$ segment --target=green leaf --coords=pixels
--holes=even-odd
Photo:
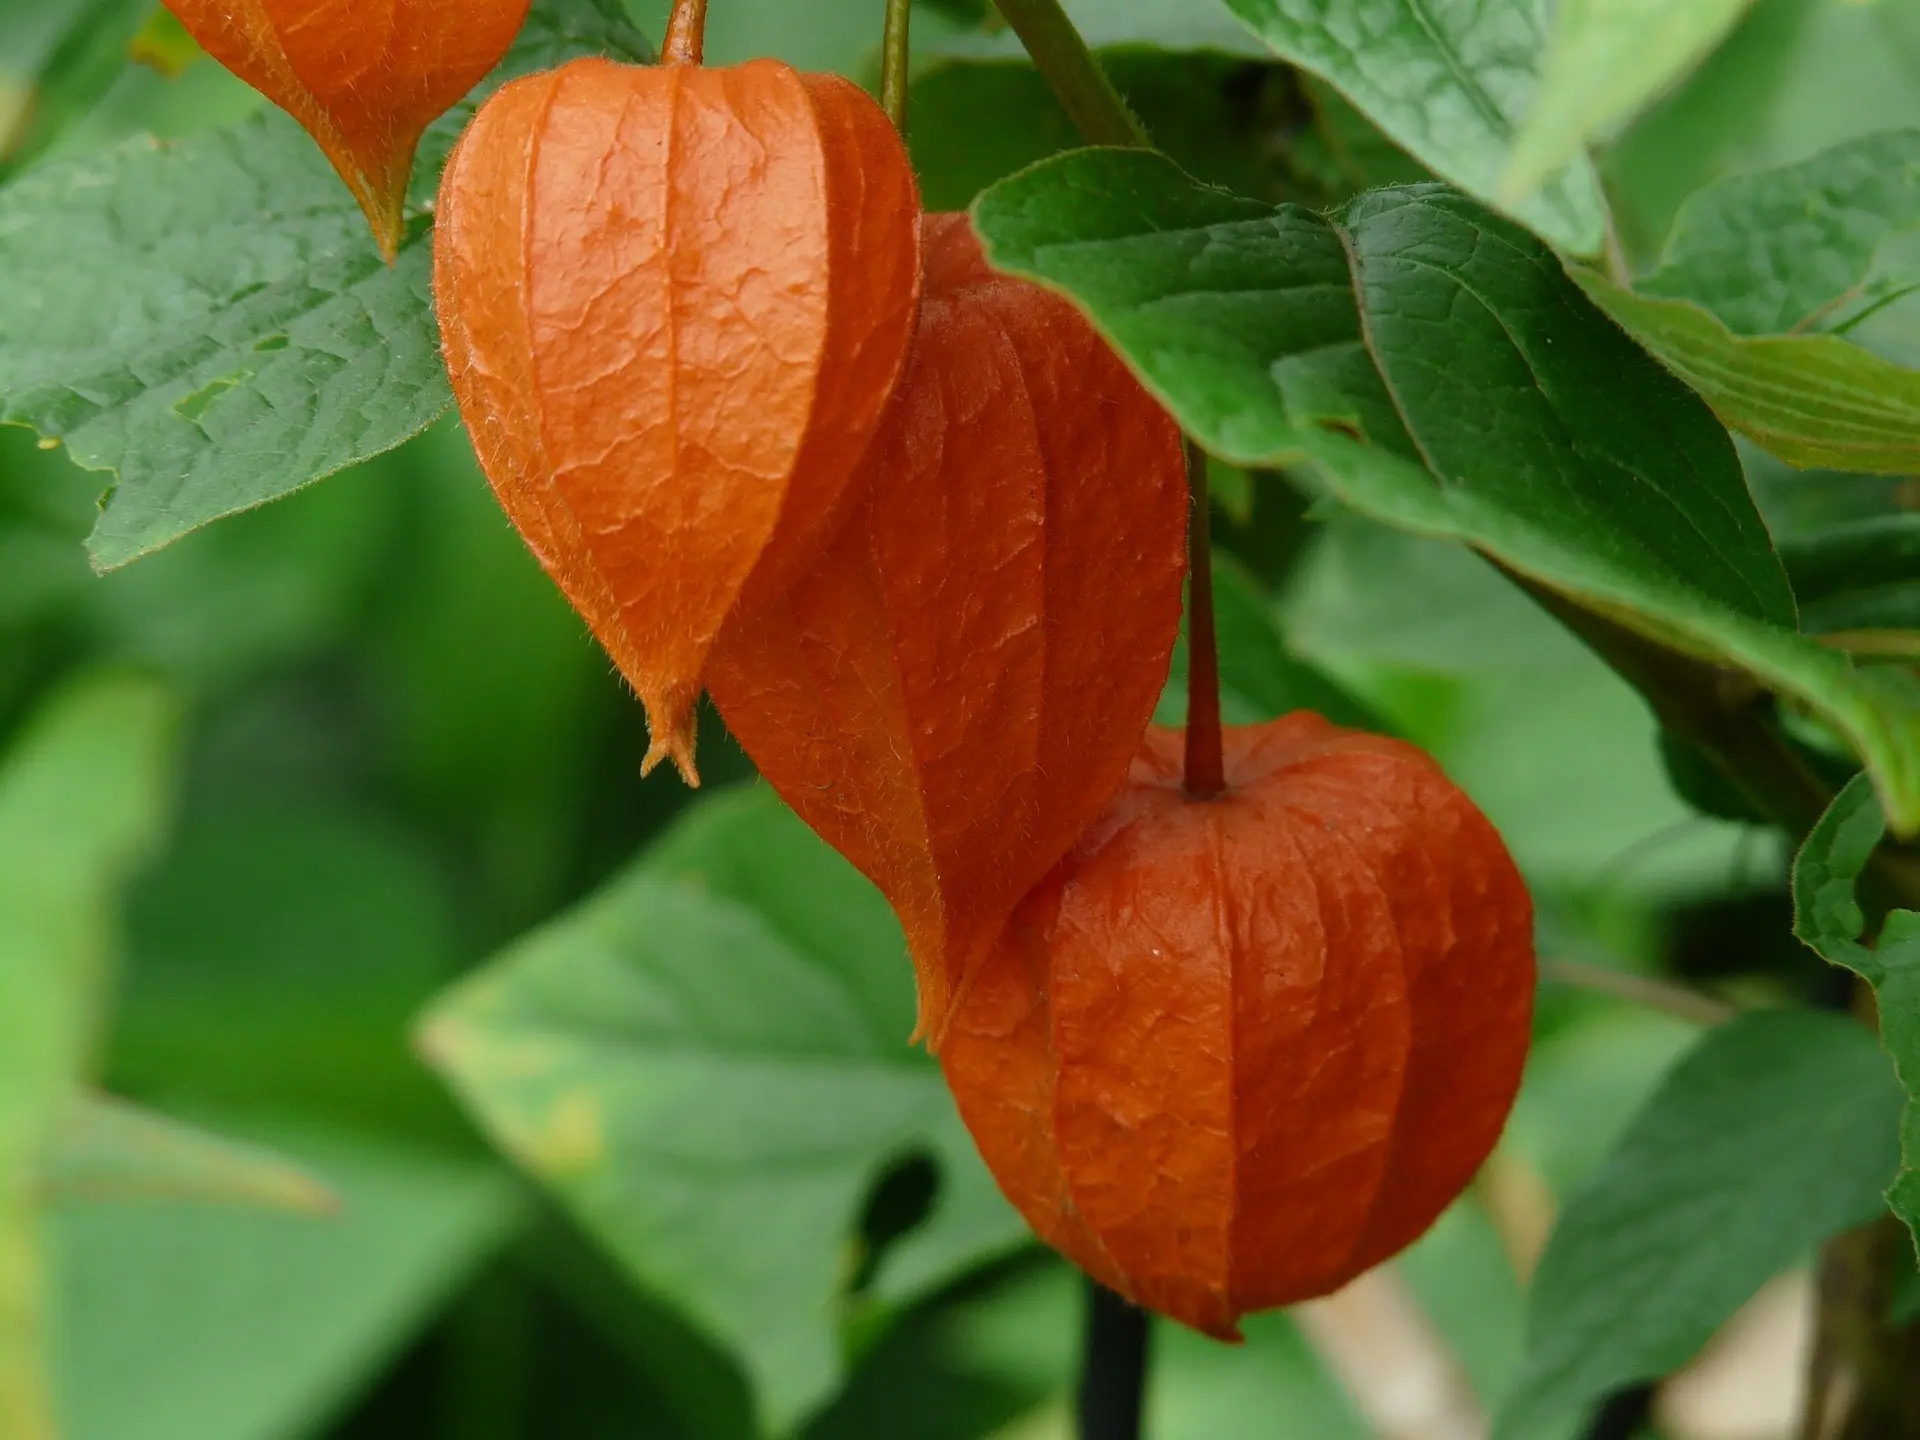
[[[1577,267],[1570,272],[1587,294],[1669,369],[1700,393],[1729,428],[1738,430],[1784,460],[1801,467],[1898,474],[1920,469],[1920,373],[1878,356],[1838,336],[1824,334],[1739,336],[1710,312],[1689,301],[1652,298],[1623,289],[1596,273]]]
[[[1543,7],[1534,0],[1226,0],[1229,7],[1282,57],[1330,82],[1402,147],[1443,177],[1488,201],[1497,197],[1505,158],[1540,87],[1544,36]],[[1577,254],[1595,254],[1602,247],[1605,210],[1597,180],[1584,158],[1576,158],[1513,208],[1517,218],[1560,247]]]
[[[1018,1241],[1025,1232],[978,1161],[932,1061],[906,1044],[913,1013],[911,976],[898,928],[878,894],[764,790],[756,788],[711,799],[590,902],[512,949],[437,1005],[423,1032],[424,1047],[500,1146],[551,1187],[635,1277],[741,1356],[768,1426],[783,1431],[838,1387],[843,1362],[833,1320],[848,1298],[846,1248],[873,1179],[903,1154],[928,1153],[943,1176],[931,1219],[885,1252],[875,1290],[882,1299],[900,1299]]]
[[[1800,602],[1804,627],[1811,633],[1878,630],[1920,632],[1920,516],[1901,514],[1874,517],[1829,527],[1781,544],[1781,552]]]
[[[1590,141],[1606,135],[1680,78],[1716,46],[1746,10],[1751,0],[1598,0],[1562,0],[1556,8],[1553,33],[1542,68],[1538,93],[1508,156],[1501,180],[1502,200],[1511,206],[1532,193],[1546,178],[1580,156]]]
[[[343,1201],[334,1218],[190,1205],[83,1206],[56,1210],[49,1225],[56,1261],[56,1373],[65,1440],[274,1440],[318,1433],[404,1350],[483,1260],[512,1237],[524,1214],[521,1195],[500,1168],[338,1131],[309,1128],[281,1120],[248,1123],[218,1114],[205,1122],[291,1156],[326,1177]]]
[[[71,1103],[57,1124],[40,1169],[36,1187],[43,1201],[56,1205],[168,1200],[325,1214],[335,1212],[339,1202],[325,1186],[300,1167],[270,1152],[202,1131],[177,1120],[97,1094]]]
[[[1901,1097],[1871,1033],[1847,1017],[1793,1010],[1745,1015],[1709,1033],[1667,1076],[1595,1176],[1568,1202],[1540,1261],[1530,1296],[1527,1359],[1497,1418],[1495,1440],[1530,1440],[1549,1423],[1622,1384],[1666,1374],[1684,1364],[1762,1284],[1826,1238],[1879,1212],[1881,1189],[1897,1164],[1893,1130]]]
[[[1819,711],[1865,758],[1903,832],[1920,828],[1920,688],[1905,674],[1858,670],[1844,657],[1797,634],[1793,597],[1727,437],[1707,410],[1589,304],[1552,254],[1525,232],[1466,198],[1432,186],[1370,192],[1330,219],[1293,206],[1271,207],[1200,186],[1162,157],[1137,152],[1087,151],[1046,162],[987,191],[972,212],[995,265],[1060,289],[1089,313],[1186,428],[1219,458],[1246,465],[1308,464],[1347,507],[1405,530],[1468,542],[1502,564],[1690,658],[1746,672]]]
[[[1888,241],[1920,224],[1920,129],[1872,134],[1834,146],[1796,164],[1736,176],[1700,190],[1681,207],[1658,269],[1634,286],[1642,295],[1692,301],[1715,314],[1736,335],[1757,336],[1799,332],[1834,314],[1839,301],[1866,290],[1878,256]],[[1881,288],[1904,289],[1920,276],[1892,275]]]
[[[312,141],[287,116],[272,112],[171,145],[140,139],[102,153],[40,167],[0,191],[0,417],[62,442],[78,465],[118,477],[88,547],[97,568],[108,569],[139,557],[210,521],[261,504],[394,447],[424,428],[451,404],[429,292],[428,227],[417,222],[395,268],[381,264],[357,208]],[[644,43],[619,14],[615,0],[544,0],[485,92],[509,77],[584,52],[645,58]],[[438,123],[423,148],[416,198],[429,193],[449,147],[474,106],[471,100]]]
[[[105,984],[117,895],[128,871],[150,845],[161,823],[171,771],[173,716],[166,696],[144,680],[105,678],[83,683],[46,704],[0,765],[0,1435],[35,1440],[53,1434],[45,1388],[40,1315],[42,1283],[35,1186],[41,1158],[86,1063],[86,1043]]]
[[[1888,916],[1873,947],[1860,943],[1867,922],[1857,895],[1860,879],[1886,830],[1885,817],[1871,787],[1858,777],[1843,789],[1810,834],[1795,861],[1792,884],[1795,908],[1795,934],[1830,962],[1852,971],[1872,985],[1878,1004],[1881,1041],[1892,1058],[1908,1100],[1900,1128],[1901,1170],[1885,1197],[1893,1210],[1914,1232],[1920,1246],[1920,913],[1897,909]]]

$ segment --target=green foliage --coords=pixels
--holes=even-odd
[[[1920,631],[1920,517],[1905,514],[1878,516],[1827,527],[1783,544],[1780,550],[1801,604],[1803,626],[1813,633],[1865,630]]]
[[[1874,988],[1881,1036],[1909,1099],[1900,1127],[1901,1169],[1886,1198],[1920,1241],[1920,914],[1910,909],[1894,909],[1881,923],[1876,944],[1862,944],[1868,920],[1862,906],[1861,887],[1887,824],[1870,786],[1857,781],[1844,788],[1808,837],[1796,860],[1793,877],[1796,934],[1829,961],[1854,972]]]
[[[1401,146],[1444,178],[1489,201],[1499,193],[1506,156],[1540,87],[1544,8],[1528,0],[1227,0],[1229,7],[1282,57],[1323,78],[1351,100]],[[1583,157],[1572,160],[1514,206],[1514,214],[1542,235],[1576,254],[1594,254],[1602,248],[1604,207],[1594,174]]]
[[[914,1010],[900,931],[878,894],[762,789],[711,801],[584,907],[518,945],[441,1002],[423,1032],[423,1046],[509,1154],[551,1186],[632,1273],[744,1358],[767,1423],[782,1431],[832,1393],[842,1363],[832,1318],[848,1300],[846,1250],[864,1197],[888,1162],[921,1151],[935,1158],[941,1178],[932,1218],[883,1254],[872,1297],[897,1302],[1018,1241],[1022,1229],[980,1167],[931,1061],[905,1048]]]
[[[35,1205],[39,1168],[87,1064],[87,1044],[108,977],[115,900],[130,867],[156,839],[171,781],[172,711],[165,694],[145,681],[102,677],[51,700],[0,763],[0,1434],[34,1440],[54,1435],[44,1376],[41,1263]]]
[[[1735,24],[1752,0],[1697,0],[1681,6],[1661,0],[1565,0],[1555,8],[1553,33],[1543,66],[1538,93],[1512,146],[1501,181],[1502,202],[1511,203],[1529,194],[1548,176],[1580,155],[1589,142],[1608,133],[1695,65]]]
[[[36,1177],[37,1194],[44,1202],[59,1204],[179,1200],[324,1214],[337,1210],[338,1199],[303,1169],[270,1152],[215,1136],[189,1125],[101,1095],[76,1098],[59,1118]]]
[[[521,1212],[513,1189],[494,1168],[345,1134],[279,1122],[257,1130],[257,1138],[325,1175],[342,1200],[338,1215],[328,1219],[191,1206],[88,1206],[55,1212],[50,1227],[60,1303],[57,1316],[58,1391],[68,1440],[251,1440],[310,1432],[336,1411],[360,1378],[412,1332],[510,1233]]]
[[[1736,668],[1819,709],[1864,755],[1903,829],[1920,825],[1920,690],[1887,676],[1860,674],[1842,657],[1800,638],[1788,582],[1723,433],[1696,398],[1676,385],[1584,300],[1552,255],[1517,228],[1462,197],[1427,186],[1367,194],[1331,221],[1288,205],[1277,209],[1201,187],[1158,155],[1090,151],[1041,165],[986,192],[973,211],[995,264],[1060,288],[1090,313],[1194,436],[1225,460],[1252,465],[1308,462],[1344,504],[1403,529],[1470,542],[1497,561],[1680,652]],[[1480,421],[1484,392],[1505,396],[1495,430]]]
[[[1662,1375],[1684,1364],[1760,1285],[1826,1238],[1879,1212],[1879,1193],[1897,1163],[1891,1127],[1900,1096],[1872,1036],[1849,1019],[1812,1012],[1778,1011],[1748,1015],[1710,1033],[1679,1063],[1641,1110],[1597,1174],[1571,1199],[1540,1261],[1529,1304],[1527,1358],[1519,1380],[1501,1407],[1495,1437],[1528,1440],[1553,1420],[1628,1382]]]
[[[380,263],[357,208],[312,141],[277,111],[168,146],[138,138],[110,151],[38,167],[0,193],[0,416],[62,443],[76,463],[117,477],[88,547],[96,566],[105,570],[139,557],[212,520],[262,504],[394,447],[424,429],[451,404],[429,294],[429,228],[417,222],[395,268]],[[488,86],[577,53],[648,53],[606,0],[548,0]],[[444,117],[423,147],[420,187],[426,194],[470,109]]]

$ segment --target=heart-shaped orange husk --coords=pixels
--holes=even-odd
[[[916,341],[890,411],[865,465],[870,497],[822,562],[778,605],[724,637],[708,681],[728,725],[785,801],[883,890],[903,922],[920,980],[920,1025],[937,1046],[948,1008],[1017,901],[1062,857],[1120,784],[1164,682],[1180,610],[1188,494],[1179,431],[1081,316],[1057,296],[989,271],[964,216],[929,216],[926,224],[927,284]]]
[[[1298,713],[1268,725],[1226,731],[1227,791],[1198,801],[1181,789],[1182,734],[1150,730],[1125,789],[1064,864],[1026,900],[955,1013],[941,1057],[961,1113],[1004,1191],[1042,1237],[1112,1289],[1213,1336],[1235,1339],[1240,1315],[1331,1292],[1419,1237],[1468,1183],[1502,1132],[1527,1054],[1535,979],[1531,904],[1524,884],[1492,825],[1420,750]]]
[[[382,253],[392,261],[404,235],[404,207],[414,156],[426,127],[457,103],[502,60],[526,19],[531,0],[352,0],[164,0],[168,7],[207,53],[294,117],[317,141],[366,214]]]
[[[854,470],[873,435],[910,342],[919,286],[918,200],[907,157],[885,114],[852,83],[761,60],[735,68],[633,67],[590,58],[506,86],[483,107],[449,162],[438,207],[435,291],[453,385],[475,447],[505,510],[645,702],[653,738],[647,769],[670,754],[693,781],[693,716],[709,651],[729,613],[750,614],[779,598],[844,522]]]

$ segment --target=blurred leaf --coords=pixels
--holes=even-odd
[[[1880,1208],[1879,1192],[1898,1162],[1894,1134],[1900,1093],[1871,1034],[1848,1017],[1790,1009],[1745,1015],[1709,1033],[1674,1069],[1634,1121],[1601,1170],[1566,1206],[1535,1274],[1529,1307],[1528,1354],[1520,1379],[1499,1410],[1494,1436],[1531,1440],[1544,1425],[1622,1384],[1669,1373],[1690,1359],[1722,1323],[1766,1281],[1832,1234],[1871,1218]]]
[[[1331,221],[1295,207],[1274,208],[1200,186],[1159,155],[1091,150],[1044,163],[987,191],[972,212],[995,265],[1066,291],[1091,314],[1188,429],[1219,458],[1251,466],[1307,461],[1341,501],[1368,516],[1422,534],[1466,540],[1496,560],[1679,653],[1747,673],[1813,707],[1864,756],[1905,832],[1920,828],[1920,688],[1910,676],[1857,671],[1846,658],[1799,636],[1788,582],[1726,437],[1708,411],[1585,301],[1552,254],[1522,231],[1463,197],[1429,186],[1368,193]],[[1489,394],[1501,396],[1497,425],[1487,424]]]
[[[103,677],[71,688],[45,704],[0,763],[0,1434],[11,1440],[41,1440],[54,1432],[44,1390],[41,1320],[42,1270],[36,1216],[36,1174],[63,1108],[80,1082],[104,986],[119,888],[159,830],[171,778],[173,716],[166,696],[149,682]]]
[[[1856,894],[1860,879],[1885,832],[1885,818],[1869,784],[1858,778],[1843,789],[1805,841],[1794,865],[1795,934],[1830,962],[1852,971],[1872,986],[1877,1002],[1880,1036],[1907,1094],[1906,1110],[1898,1125],[1900,1156],[1897,1176],[1885,1197],[1893,1210],[1913,1231],[1920,1246],[1920,913],[1897,909],[1887,916],[1873,947],[1860,943],[1867,921]]]
[[[932,212],[963,209],[986,187],[1034,162],[1080,145],[1080,135],[1038,72],[1020,59],[944,59],[925,64],[915,75],[910,95],[909,140],[925,206]],[[1249,115],[1244,98],[1246,64],[1210,54],[1186,55],[1121,50],[1105,57],[1109,75],[1154,137],[1157,145],[1205,180],[1245,191],[1268,194],[1280,181],[1274,138],[1257,113]],[[1238,29],[1222,12],[1221,23]]]
[[[1901,514],[1876,517],[1827,528],[1782,544],[1781,553],[1801,604],[1803,625],[1811,633],[1869,630],[1920,631],[1920,515]]]
[[[1716,46],[1745,11],[1752,0],[1594,0],[1561,0],[1554,11],[1554,29],[1541,70],[1539,89],[1507,157],[1501,180],[1502,203],[1513,205],[1528,196],[1551,175],[1580,156],[1589,142],[1605,135],[1680,78]]]
[[[103,96],[128,62],[129,50],[153,6],[153,0],[52,0],[48,7],[56,18],[53,42],[30,75],[21,120],[10,127],[0,127],[0,181],[30,161],[56,139],[62,131]]]
[[[583,907],[521,943],[437,1005],[423,1032],[423,1046],[504,1149],[557,1192],[633,1274],[739,1353],[753,1379],[767,1425],[783,1431],[837,1387],[842,1362],[833,1323],[847,1279],[843,1250],[868,1188],[890,1161],[916,1151],[932,1155],[942,1175],[931,1218],[888,1250],[874,1288],[879,1297],[897,1301],[1017,1242],[1025,1232],[978,1161],[931,1061],[904,1043],[912,1025],[912,984],[897,926],[877,893],[763,789],[707,800],[643,859]]]
[[[1625,290],[1595,272],[1576,267],[1570,272],[1585,292],[1668,368],[1699,391],[1723,422],[1794,465],[1899,474],[1920,470],[1920,373],[1885,359],[1837,336],[1821,334],[1745,337],[1734,334],[1717,317],[1689,301],[1654,299]]]
[[[1658,270],[1636,283],[1635,290],[1652,297],[1690,300],[1714,313],[1734,334],[1753,336],[1798,332],[1834,315],[1837,302],[1865,288],[1886,241],[1920,224],[1920,129],[1882,132],[1843,143],[1796,164],[1734,177],[1699,191],[1681,208]],[[1920,278],[1891,276],[1895,289]]]
[[[1269,52],[1220,6],[1188,0],[1063,0],[1065,10],[1091,48],[1149,47],[1167,53],[1211,53],[1243,57],[1262,57]],[[943,39],[936,48],[939,53],[1014,56],[1025,54],[1017,36],[1005,28],[994,32]]]
[[[88,549],[99,569],[121,565],[221,516],[249,509],[395,446],[424,428],[451,403],[429,293],[430,244],[418,223],[395,268],[381,264],[356,207],[311,140],[287,116],[274,112],[169,146],[139,139],[103,154],[44,165],[0,191],[0,417],[62,441],[77,464],[118,475]],[[647,54],[610,0],[544,0],[510,55],[481,90],[574,53]],[[438,122],[422,152],[425,186],[471,111],[471,101]]]
[[[1505,157],[1540,87],[1544,8],[1530,0],[1227,0],[1227,5],[1282,57],[1330,82],[1395,141],[1437,174],[1486,200],[1495,198]],[[1604,205],[1594,174],[1584,158],[1576,158],[1513,208],[1518,218],[1553,243],[1576,254],[1596,254],[1603,244]]]
[[[514,1188],[497,1169],[353,1136],[274,1121],[246,1133],[325,1176],[343,1200],[339,1216],[331,1219],[176,1205],[84,1207],[57,1211],[51,1227],[57,1255],[58,1394],[68,1440],[276,1440],[313,1433],[401,1349],[475,1267],[510,1235],[520,1213]],[[238,1129],[241,1121],[214,1119],[221,1130]]]
[[[266,1107],[436,1140],[466,1134],[450,1102],[409,1051],[411,1016],[455,972],[457,916],[436,856],[406,829],[365,813],[288,798],[241,799],[206,805],[190,818],[162,864],[133,892],[129,909],[129,951],[109,1073],[112,1089],[168,1109]]]
[[[304,1170],[278,1155],[206,1132],[173,1119],[106,1096],[88,1094],[71,1102],[59,1118],[36,1179],[36,1191],[44,1203],[59,1205],[164,1200],[328,1214],[338,1209],[333,1193]]]
[[[1746,19],[1685,85],[1642,117],[1602,158],[1614,213],[1635,260],[1654,258],[1678,208],[1696,191],[1729,173],[1768,169],[1802,160],[1814,152],[1879,130],[1920,124],[1920,8],[1901,3],[1857,3],[1853,0],[1756,0]]]
[[[1226,724],[1258,724],[1298,709],[1312,710],[1340,725],[1386,733],[1391,728],[1386,721],[1314,667],[1291,654],[1276,621],[1273,604],[1255,578],[1229,556],[1216,551],[1214,563],[1216,637],[1219,648],[1222,711]],[[1185,724],[1188,675],[1188,650],[1184,630],[1175,648],[1168,684],[1154,718],[1156,725],[1180,726]]]

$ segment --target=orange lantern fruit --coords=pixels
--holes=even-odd
[[[869,499],[828,554],[778,605],[726,634],[708,680],[727,725],[788,805],[880,887],[901,918],[920,977],[920,1029],[937,1044],[950,1006],[1020,898],[1063,856],[1120,785],[1163,686],[1179,622],[1188,496],[1180,432],[1085,320],[1060,297],[989,270],[964,215],[927,216],[925,297],[910,360],[863,471]]]
[[[694,784],[693,719],[709,653],[725,621],[775,602],[827,545],[856,498],[848,485],[875,431],[911,339],[919,287],[918,195],[902,142],[880,108],[852,83],[765,60],[711,71],[696,64],[697,42],[681,34],[662,66],[636,67],[588,58],[507,85],[483,106],[448,163],[436,223],[436,298],[454,390],[478,454],[505,511],[644,701],[653,738],[646,769],[670,755]]]
[[[502,60],[525,21],[531,0],[380,0],[354,6],[338,0],[164,0],[167,6],[209,55],[294,117],[313,136],[366,213],[380,249],[389,261],[396,257],[404,232],[404,207],[416,149],[428,125],[456,104]]]
[[[953,1015],[941,1058],[962,1115],[1001,1187],[1042,1237],[1111,1289],[1208,1334],[1233,1340],[1240,1315],[1329,1293],[1414,1241],[1466,1186],[1497,1140],[1516,1093],[1528,1045],[1535,978],[1531,907],[1527,889],[1492,825],[1425,754],[1404,742],[1346,730],[1305,712],[1225,734],[1225,791],[1200,801],[1181,787],[1182,732],[1150,730],[1124,790],[1061,867],[1024,902]]]

